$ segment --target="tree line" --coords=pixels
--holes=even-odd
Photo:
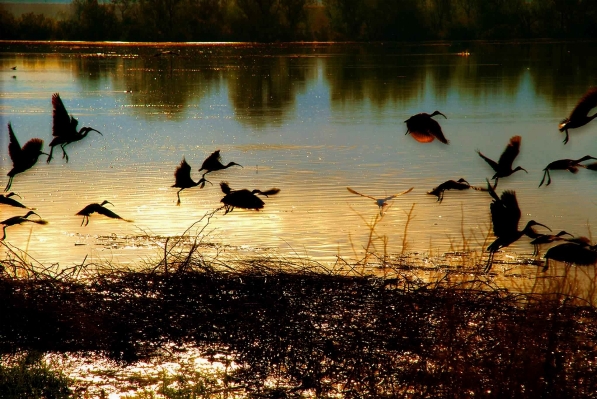
[[[28,13],[17,17],[0,7],[0,38],[5,39],[28,40],[149,41],[246,41],[265,42],[288,41],[413,41],[436,40],[491,40],[547,38],[570,39],[597,39],[597,1],[575,0],[108,0],[72,0],[70,13],[60,18],[50,18],[42,14]]]

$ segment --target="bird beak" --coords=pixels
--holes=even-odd
[[[543,224],[535,222],[537,223],[535,224],[546,228],[550,231],[552,231],[549,227]]]

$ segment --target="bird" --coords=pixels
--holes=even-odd
[[[533,257],[539,254],[539,249],[540,245],[545,244],[551,243],[557,241],[562,241],[567,239],[561,237],[567,235],[573,236],[573,235],[563,230],[555,235],[545,234],[540,234],[536,237],[530,242],[534,247]]]
[[[597,248],[594,246],[583,245],[575,242],[567,242],[565,243],[554,246],[547,250],[544,256],[545,260],[545,264],[543,270],[544,272],[548,270],[549,266],[549,260],[560,261],[569,264],[575,264],[581,266],[587,266],[597,264]]]
[[[496,162],[482,154],[478,149],[477,152],[481,158],[483,158],[492,168],[495,172],[492,179],[498,180],[500,178],[509,176],[517,171],[522,170],[528,173],[528,171],[520,166],[518,166],[514,169],[511,168],[514,160],[517,156],[519,154],[521,142],[521,136],[514,136],[510,138],[509,143],[497,162]]]
[[[10,69],[14,70],[17,70],[17,66],[14,66]]]
[[[256,194],[267,196],[268,197],[279,193],[281,189],[273,188],[266,191],[262,191],[257,189],[250,191],[248,189],[232,190],[227,182],[221,182],[220,185],[222,191],[225,195],[220,202],[224,203],[225,214],[231,212],[235,207],[247,209],[253,209],[258,210],[264,208],[264,202]]]
[[[550,170],[567,170],[574,174],[578,173],[578,168],[582,167],[586,168],[587,166],[579,164],[590,159],[597,159],[597,158],[587,155],[583,157],[575,160],[571,159],[562,159],[554,161],[550,163],[543,169],[544,173],[543,177],[539,185],[540,188],[545,181],[546,175],[548,179],[546,185],[548,187],[551,183]]]
[[[561,121],[559,125],[559,132],[565,132],[566,136],[563,142],[565,145],[569,140],[569,135],[568,130],[571,129],[581,127],[587,124],[597,116],[597,112],[590,116],[588,115],[591,110],[592,109],[597,106],[597,87],[588,90],[579,101],[568,117]]]
[[[472,186],[463,178],[461,178],[456,181],[452,180],[445,181],[426,194],[434,195],[438,197],[437,201],[441,203],[443,201],[444,191],[447,190],[461,190],[472,189],[480,191],[487,191],[487,189],[480,187]],[[497,185],[497,180],[493,188],[495,189]]]
[[[63,153],[63,159],[69,160],[68,155],[65,151],[65,147],[69,144],[80,140],[86,137],[89,132],[96,132],[103,136],[103,134],[94,128],[88,127],[82,127],[78,132],[77,130],[78,120],[69,115],[60,97],[59,93],[54,93],[52,96],[53,114],[53,119],[52,134],[54,138],[49,145],[51,149],[47,161],[48,164],[52,159],[53,150],[55,146],[59,145]]]
[[[15,135],[10,122],[8,123],[9,139],[9,144],[8,148],[10,157],[13,163],[13,168],[6,175],[10,177],[4,191],[8,191],[11,187],[14,176],[27,170],[34,166],[37,162],[40,155],[49,155],[46,153],[42,152],[43,144],[43,140],[37,138],[33,138],[26,142],[24,146],[21,147]]]
[[[176,205],[180,205],[180,192],[185,189],[197,186],[200,186],[200,188],[204,188],[206,182],[212,183],[207,180],[203,177],[198,181],[196,182],[191,179],[191,166],[187,163],[184,156],[180,164],[176,169],[174,174],[175,178],[175,183],[172,187],[180,188],[177,193],[178,200]]]
[[[27,207],[18,201],[10,197],[16,196],[20,198],[21,198],[19,195],[13,192],[11,192],[5,195],[0,193],[0,204],[3,204],[15,207],[23,208],[27,208]]]
[[[81,226],[87,226],[89,222],[89,216],[94,213],[96,213],[115,219],[120,219],[127,222],[134,222],[131,220],[125,219],[116,214],[110,210],[104,207],[105,204],[109,204],[114,205],[110,202],[105,200],[100,204],[96,203],[92,203],[86,206],[74,215],[83,216]]]
[[[493,199],[490,208],[494,234],[496,238],[487,248],[489,252],[489,257],[485,269],[485,273],[489,272],[492,266],[494,254],[500,249],[506,247],[515,242],[525,235],[535,239],[538,235],[531,227],[538,225],[542,226],[551,231],[548,227],[533,220],[528,221],[523,230],[518,230],[521,213],[517,200],[515,192],[510,190],[503,191],[501,197],[499,197],[487,180],[488,190]]]
[[[431,114],[423,113],[419,113],[410,117],[409,119],[405,120],[407,126],[407,130],[406,134],[410,134],[416,141],[425,143],[430,142],[437,138],[441,142],[445,144],[449,144],[449,140],[446,139],[438,122],[432,119],[433,116],[440,115],[447,119],[447,117],[442,113],[436,110]]]
[[[222,165],[221,159],[220,150],[216,150],[204,160],[201,167],[198,171],[207,170],[203,174],[204,177],[208,173],[219,170],[223,170],[235,165],[244,168],[239,164],[234,162],[230,162],[226,165]]]
[[[400,193],[391,195],[384,198],[376,198],[368,195],[362,194],[354,190],[347,186],[347,190],[352,193],[360,196],[374,200],[379,208],[380,214],[383,216],[385,209],[389,205],[388,201],[393,199],[397,197],[408,193],[414,189],[414,186]]]
[[[0,225],[3,225],[3,236],[0,240],[4,240],[6,237],[6,228],[14,225],[21,224],[25,222],[31,222],[43,225],[48,224],[48,222],[40,218],[39,220],[32,220],[28,219],[29,216],[34,214],[39,217],[39,215],[33,211],[29,211],[28,213],[23,216],[16,216],[12,217],[0,222]]]

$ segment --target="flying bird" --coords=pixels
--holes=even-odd
[[[548,179],[546,185],[548,187],[551,183],[550,170],[567,170],[574,174],[578,173],[579,167],[587,168],[588,167],[580,163],[590,159],[597,159],[597,158],[587,155],[576,160],[570,159],[562,159],[554,161],[550,163],[543,169],[544,173],[543,177],[539,185],[540,188],[544,183],[546,176]]]
[[[16,196],[20,198],[21,198],[19,195],[13,192],[8,193],[4,195],[5,194],[0,194],[0,204],[3,204],[15,207],[23,208],[27,208],[27,207],[18,201],[10,197]]]
[[[563,142],[565,145],[569,140],[569,136],[568,129],[571,129],[581,127],[587,124],[597,116],[597,112],[590,116],[588,114],[593,108],[597,106],[597,87],[588,90],[579,101],[571,113],[569,117],[564,119],[559,125],[559,132],[565,132],[566,136]]]
[[[500,178],[509,176],[517,171],[522,170],[528,173],[524,168],[518,166],[514,169],[512,169],[513,162],[519,153],[521,142],[521,136],[512,136],[508,144],[497,162],[496,162],[482,154],[478,149],[477,152],[481,158],[483,158],[492,168],[495,172],[492,179],[498,180]]]
[[[273,188],[266,191],[262,191],[257,189],[250,191],[246,189],[236,190],[232,190],[227,182],[221,182],[220,185],[222,192],[226,195],[220,200],[224,204],[225,214],[230,212],[235,208],[253,209],[258,210],[264,208],[264,202],[256,195],[262,195],[268,197],[279,193],[281,189]]]
[[[471,186],[464,178],[460,178],[460,179],[456,181],[452,180],[445,181],[426,194],[428,194],[437,196],[437,201],[441,203],[443,200],[444,195],[444,191],[449,190],[463,190],[472,189],[480,191],[487,191],[487,189],[481,187]],[[493,187],[495,189],[497,185],[497,180]]]
[[[208,173],[215,171],[226,169],[234,165],[242,167],[242,165],[234,162],[230,162],[226,165],[222,165],[221,159],[220,150],[216,150],[209,156],[205,159],[199,171],[205,170],[206,172],[203,173],[203,177]]]
[[[40,219],[36,220],[31,220],[27,218],[32,214],[39,216],[38,214],[33,211],[29,211],[28,213],[23,216],[16,216],[12,217],[0,222],[0,225],[3,225],[3,236],[0,240],[4,240],[6,237],[6,228],[15,225],[21,224],[27,222],[31,222],[42,225],[48,224],[48,222],[44,220]]]
[[[569,264],[573,264],[581,266],[597,265],[597,249],[593,246],[588,246],[573,242],[567,242],[565,243],[554,246],[547,250],[544,256],[545,260],[545,264],[543,270],[544,272],[548,270],[549,266],[549,260],[560,261]]]
[[[379,208],[380,214],[383,216],[385,209],[390,204],[387,202],[397,197],[408,193],[413,190],[414,186],[400,193],[395,194],[388,196],[384,198],[376,198],[368,195],[362,194],[348,187],[347,186],[347,190],[352,193],[360,196],[374,200]]]
[[[92,203],[86,206],[81,210],[74,215],[83,216],[81,226],[87,226],[89,222],[89,216],[94,213],[96,213],[115,219],[119,219],[128,222],[132,222],[132,220],[125,219],[116,214],[110,210],[104,207],[104,205],[109,204],[114,205],[110,202],[105,200],[100,204],[96,203]]]
[[[431,114],[423,113],[419,113],[410,117],[405,122],[407,126],[407,130],[406,134],[410,134],[416,141],[425,143],[430,142],[437,138],[441,142],[445,144],[449,144],[449,140],[446,139],[438,122],[432,118],[433,116],[440,115],[447,119],[447,117],[442,113],[436,110]]]
[[[505,190],[499,198],[488,181],[488,190],[493,199],[490,208],[494,234],[496,238],[487,248],[489,252],[489,257],[485,268],[485,272],[489,272],[492,266],[494,254],[500,249],[506,247],[515,242],[525,235],[535,239],[538,235],[531,227],[539,225],[550,229],[546,226],[531,219],[522,230],[518,230],[518,226],[521,216],[521,212],[517,200],[515,192],[510,190]]]
[[[178,197],[177,205],[180,205],[180,192],[185,189],[197,186],[200,186],[200,188],[204,188],[206,182],[212,183],[207,180],[203,177],[197,182],[193,181],[190,175],[191,173],[191,166],[187,163],[184,157],[180,164],[175,171],[174,175],[175,177],[175,183],[172,187],[180,188],[177,193],[177,199]]]
[[[530,242],[534,247],[533,257],[539,254],[540,245],[547,244],[557,241],[562,241],[567,239],[561,237],[567,235],[573,236],[573,235],[563,230],[555,235],[545,234],[540,234]]]
[[[78,120],[69,115],[58,93],[54,93],[52,96],[53,114],[53,122],[52,133],[54,138],[49,145],[51,149],[47,160],[48,164],[52,159],[53,150],[55,146],[59,145],[63,153],[63,158],[66,158],[67,163],[69,159],[67,154],[65,151],[65,147],[69,144],[80,140],[86,137],[89,132],[96,132],[103,136],[103,134],[97,130],[90,127],[83,127],[77,131]]]
[[[10,177],[4,191],[8,191],[11,187],[14,176],[27,170],[34,166],[37,162],[40,154],[49,155],[41,151],[43,147],[43,140],[37,138],[33,138],[26,142],[24,146],[21,147],[16,137],[12,128],[11,123],[8,123],[9,139],[9,144],[8,148],[10,157],[13,163],[13,168],[6,175]]]

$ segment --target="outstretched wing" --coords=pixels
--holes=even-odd
[[[53,123],[52,132],[53,136],[62,136],[69,135],[72,128],[71,123],[73,123],[76,131],[76,126],[78,122],[73,117],[71,122],[71,118],[68,113],[58,93],[54,93],[52,96],[53,114]]]
[[[217,165],[221,163],[221,159],[220,150],[216,150],[206,158],[202,164],[201,169],[199,169],[199,171],[204,170],[209,170],[213,169],[213,164]]]
[[[597,106],[597,87],[588,90],[579,101],[571,113],[569,119],[572,120],[579,118],[586,117],[591,109]]]
[[[478,155],[482,158],[491,166],[494,171],[496,171],[499,169],[499,165],[496,162],[482,154],[478,149],[477,151]]]
[[[262,191],[258,192],[262,195],[265,195],[266,197],[272,195],[278,194],[281,190],[277,188],[273,188],[266,191]]]
[[[128,220],[124,219],[112,211],[102,206],[99,206],[96,210],[97,213],[108,217],[111,218],[124,220],[129,221],[131,220]]]
[[[10,157],[13,161],[13,164],[16,158],[17,160],[21,152],[21,147],[14,133],[12,128],[11,123],[8,123],[9,139],[9,144],[8,148]]]
[[[347,190],[352,193],[363,197],[369,198],[375,201],[377,201],[377,199],[371,196],[362,194],[348,187],[347,186]]]
[[[517,156],[519,154],[521,141],[521,136],[513,136],[510,141],[506,148],[499,158],[498,163],[501,167],[505,167],[511,169],[514,160]]]
[[[445,137],[441,128],[440,124],[435,120],[431,118],[429,118],[427,127],[428,132],[434,136],[441,142],[445,144],[449,144],[449,142]]]
[[[176,183],[178,183],[185,180],[190,179],[191,167],[188,163],[187,163],[185,158],[184,157],[180,164],[175,171],[174,175]]]
[[[224,194],[230,194],[232,191],[228,183],[223,181],[219,183],[221,184],[220,185],[221,189]]]
[[[414,189],[414,187],[412,187],[400,193],[392,195],[383,199],[384,202],[395,198],[397,197],[408,193]]]
[[[494,235],[497,237],[506,237],[514,232],[518,231],[518,226],[521,215],[521,212],[517,202],[515,191],[508,190],[503,192],[499,200],[494,199],[494,200],[490,205]]]

